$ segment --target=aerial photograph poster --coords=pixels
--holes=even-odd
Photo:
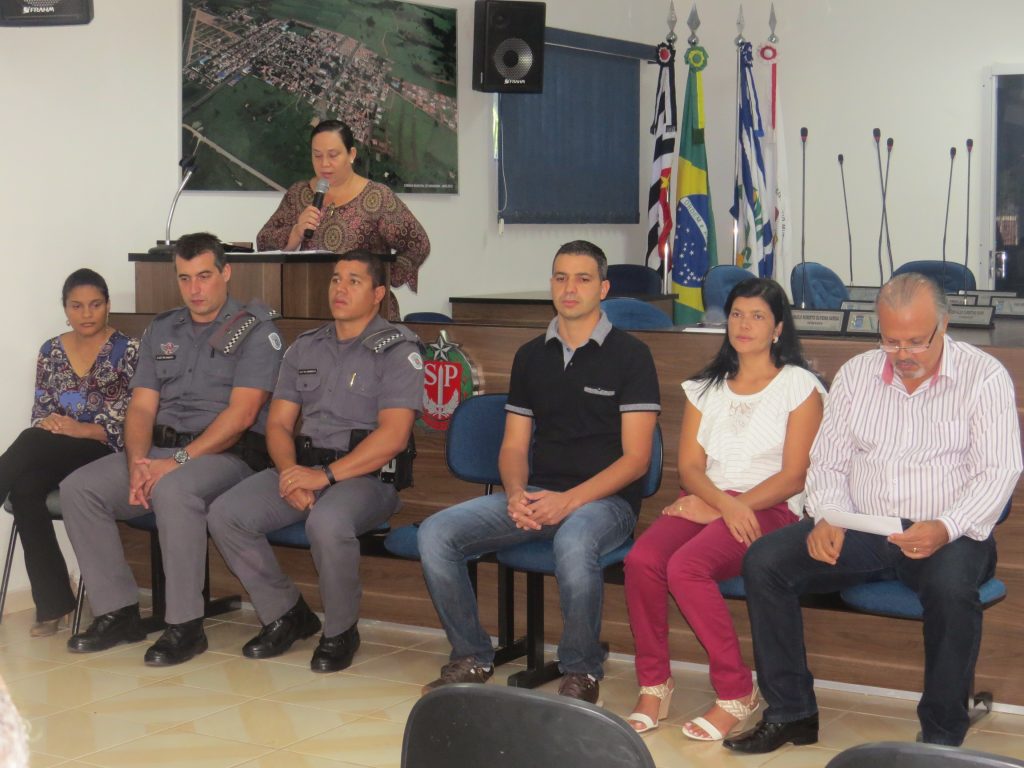
[[[356,171],[399,192],[457,193],[456,9],[389,0],[183,0],[182,83],[182,145],[185,156],[195,152],[197,165],[189,189],[224,191],[283,191],[297,180],[311,176],[309,132],[322,119],[340,119],[352,127],[357,149]]]

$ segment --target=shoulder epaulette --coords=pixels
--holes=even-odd
[[[419,340],[418,336],[406,327],[402,325],[392,325],[392,326],[373,333],[364,338],[362,342],[363,346],[378,354],[382,353],[391,347],[403,341],[407,341],[418,345]]]
[[[263,322],[277,319],[281,317],[281,313],[258,299],[253,299],[242,309],[256,317],[259,321]]]
[[[254,300],[240,310],[226,321],[224,325],[214,334],[210,341],[211,346],[221,351],[224,355],[230,355],[238,348],[250,332],[263,322],[281,316],[277,311],[260,302]]]

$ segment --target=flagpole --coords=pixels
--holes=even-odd
[[[672,290],[673,261],[671,232],[673,228],[673,223],[670,218],[667,224],[670,232],[669,236],[665,238],[663,268],[663,294],[670,294]],[[678,20],[675,10],[673,0],[670,0],[669,12],[666,21],[669,31],[666,37],[666,41],[672,53],[673,59],[672,66],[674,71],[675,44],[678,38],[675,32],[675,28]],[[671,80],[672,99],[675,104],[675,81],[673,76]],[[676,146],[673,146],[673,161],[676,154]],[[673,120],[677,120],[674,108],[673,110]],[[671,185],[669,185],[666,194],[671,190]]]
[[[740,3],[736,25],[738,33],[734,41],[737,49],[736,62],[736,92],[735,99],[736,109],[734,125],[734,136],[736,140],[734,147],[734,187],[736,186],[739,173],[739,147],[740,105],[742,81],[742,47],[746,40],[743,35],[745,24],[742,5]],[[740,213],[745,201],[741,200],[737,205],[737,214],[734,218],[733,227],[733,263],[735,264],[739,251],[738,246]]]
[[[656,91],[654,117],[650,130],[654,138],[654,153],[648,203],[648,231],[645,264],[650,265],[651,256],[657,257],[662,271],[662,291],[667,294],[671,285],[672,263],[671,237],[673,230],[671,206],[669,200],[673,170],[676,158],[677,123],[674,70],[675,66],[675,44],[677,37],[674,30],[677,19],[671,0],[667,20],[669,30],[665,41],[656,46],[655,62],[659,66]]]

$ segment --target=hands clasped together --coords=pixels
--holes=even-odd
[[[542,490],[534,491],[522,490],[509,495],[507,508],[509,516],[518,528],[525,530],[539,530],[546,525],[557,525],[576,509],[568,493]]]

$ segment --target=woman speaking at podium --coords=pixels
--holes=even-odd
[[[278,208],[257,236],[257,249],[262,250],[324,250],[340,253],[359,248],[378,254],[395,253],[397,258],[390,268],[390,287],[406,285],[416,292],[418,269],[430,252],[429,239],[423,227],[400,199],[387,187],[357,174],[353,166],[357,154],[351,129],[342,121],[325,119],[312,129],[310,138],[314,179],[294,183],[287,191]],[[393,294],[389,294],[388,318],[398,319],[398,304]],[[323,192],[322,209],[314,204],[315,190]]]

